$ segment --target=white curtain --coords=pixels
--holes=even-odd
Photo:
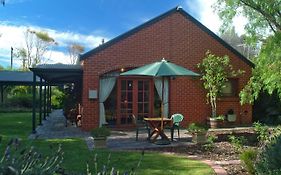
[[[99,125],[102,126],[104,124],[106,124],[105,114],[105,110],[104,103],[110,94],[114,87],[116,82],[116,77],[105,77],[107,78],[102,78],[100,79],[99,96],[99,108],[100,120]]]
[[[168,116],[169,112],[169,98],[168,100],[169,96],[169,82],[168,78],[164,78],[164,96],[163,94],[164,99],[162,99],[162,84],[163,86],[162,79],[164,77],[158,77],[160,78],[156,77],[158,78],[154,78],[154,83],[158,94],[163,103],[163,111],[164,117],[170,117]]]

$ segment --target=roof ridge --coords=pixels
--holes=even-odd
[[[176,7],[146,22],[122,34],[121,34],[105,43],[79,56],[80,61],[81,61],[87,58],[91,55],[96,53],[118,42],[123,39],[124,39],[141,30],[144,28],[149,26],[159,21],[169,15],[173,13],[178,12],[192,22],[198,27],[209,35],[216,40],[226,48],[239,57],[244,62],[252,67],[254,67],[254,63],[239,52],[235,49],[229,44],[209,29],[199,21],[193,17],[188,13],[180,6],[176,6]]]
[[[144,23],[139,25],[128,31],[119,35],[116,37],[101,45],[100,45],[93,49],[85,53],[80,55],[80,60],[83,60],[92,54],[93,54],[104,49],[113,44],[117,42],[122,39],[129,37],[132,34],[146,27],[159,21],[165,17],[182,9],[180,6],[176,6],[176,7],[164,13],[163,13],[156,17],[151,19]]]

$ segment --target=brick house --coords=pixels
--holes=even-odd
[[[241,77],[231,78],[225,92],[218,101],[218,114],[226,114],[231,108],[237,116],[236,124],[242,124],[251,123],[252,119],[252,105],[240,105],[238,94],[247,82],[251,74],[252,63],[203,25],[182,9],[177,7],[121,35],[80,56],[81,64],[83,68],[83,86],[82,103],[84,110],[82,121],[82,129],[89,130],[103,124],[107,123],[115,127],[130,127],[132,122],[129,116],[133,114],[141,118],[147,116],[159,116],[159,97],[154,85],[154,79],[150,77],[120,77],[119,74],[124,71],[160,60],[164,58],[172,62],[195,72],[199,72],[197,65],[204,57],[207,50],[219,56],[228,55],[234,68],[246,71]],[[206,123],[206,119],[211,115],[211,108],[209,104],[206,104],[206,93],[199,78],[191,78],[181,77],[169,80],[169,114],[180,113],[185,116],[182,127],[192,122]]]

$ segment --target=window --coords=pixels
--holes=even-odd
[[[225,87],[222,89],[221,96],[226,97],[234,97],[238,96],[238,79],[231,78],[230,77],[226,83],[225,82]]]

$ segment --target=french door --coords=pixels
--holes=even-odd
[[[153,98],[154,94],[153,88],[154,88],[152,79],[150,78],[120,78],[119,77],[117,87],[118,85],[117,102],[117,126],[126,126],[132,125],[132,115],[135,115],[138,120],[142,120],[145,117],[149,117],[153,115],[153,104],[154,100]]]

